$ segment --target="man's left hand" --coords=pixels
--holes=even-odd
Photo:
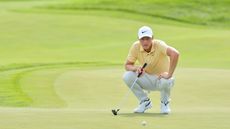
[[[163,72],[165,73],[161,73],[158,78],[158,79],[165,78],[163,79],[168,79],[172,77],[173,76],[167,73],[169,72]]]

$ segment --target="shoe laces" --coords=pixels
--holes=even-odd
[[[150,99],[148,98],[146,99],[141,101],[140,104],[142,104],[142,103],[150,101]]]
[[[148,98],[146,99],[141,101],[139,105],[140,107],[143,103],[145,107],[149,106],[151,103],[150,99]]]
[[[169,104],[169,101],[164,102],[162,101],[160,102],[166,106]]]

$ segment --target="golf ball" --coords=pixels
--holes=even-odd
[[[147,122],[146,121],[142,121],[141,124],[142,126],[146,126]]]

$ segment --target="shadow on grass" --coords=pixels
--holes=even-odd
[[[155,113],[119,113],[118,116],[127,117],[167,117],[168,115],[167,114]]]

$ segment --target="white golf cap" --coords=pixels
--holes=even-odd
[[[145,26],[141,27],[138,31],[138,38],[140,39],[144,37],[148,37],[152,38],[153,34],[152,29],[151,28],[147,26]]]

